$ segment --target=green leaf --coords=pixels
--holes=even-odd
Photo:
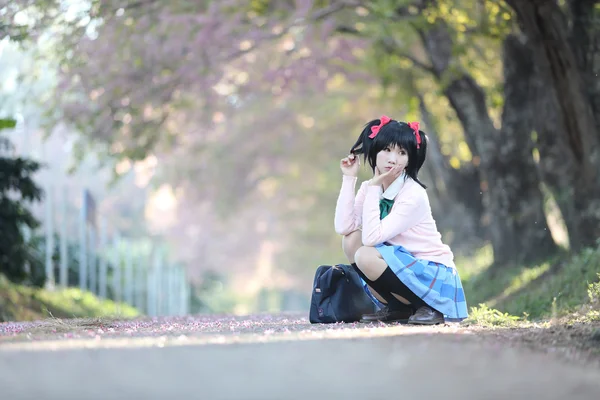
[[[0,130],[7,129],[11,129],[16,127],[16,120],[7,118],[0,118]]]

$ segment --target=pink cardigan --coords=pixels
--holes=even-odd
[[[449,267],[455,268],[453,254],[450,248],[443,243],[432,215],[428,197],[425,189],[412,179],[408,178],[395,198],[394,204],[388,216],[380,221],[379,201],[383,192],[381,186],[370,186],[368,180],[362,183],[355,198],[355,189],[357,178],[343,175],[342,185],[336,205],[334,225],[338,234],[345,235],[362,228],[362,241],[364,246],[374,246],[386,242],[395,245],[401,245],[417,258],[441,263]]]

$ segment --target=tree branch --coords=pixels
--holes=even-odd
[[[413,56],[400,51],[401,46],[399,46],[396,40],[390,35],[380,41],[381,45],[383,46],[384,50],[388,52],[410,61],[416,66],[428,73],[434,74],[434,70],[432,66],[428,65],[424,62],[419,60]],[[364,37],[364,35],[354,27],[346,25],[339,25],[335,30],[335,32],[343,34],[348,34],[353,35],[359,37]],[[397,14],[403,16],[410,15],[408,14]],[[398,13],[399,8],[396,12]]]
[[[415,65],[421,69],[428,73],[434,74],[434,68],[430,66],[412,56],[405,53],[397,53],[398,56],[406,59],[409,60]]]
[[[340,11],[349,7],[355,7],[360,3],[352,1],[342,1],[340,2],[315,12],[312,16],[298,20],[296,20],[285,28],[280,33],[269,34],[260,39],[261,42],[248,49],[238,50],[226,56],[224,61],[231,61],[253,51],[258,48],[260,44],[269,41],[278,39],[289,33],[291,29],[304,25],[305,25],[322,20]]]
[[[353,27],[344,25],[340,25],[334,30],[336,33],[345,34],[349,34],[355,36],[361,37],[362,35],[360,31]]]
[[[386,37],[380,42],[385,50],[402,58],[404,58],[412,62],[416,66],[428,73],[434,74],[435,72],[432,66],[426,64],[426,63],[419,60],[413,56],[406,53],[400,50],[400,47],[394,38],[390,37]]]

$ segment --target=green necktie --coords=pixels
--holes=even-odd
[[[389,213],[394,203],[394,200],[393,200],[382,198],[380,201],[379,205],[380,211],[380,219],[382,219],[386,217]]]

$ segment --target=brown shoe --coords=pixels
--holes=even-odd
[[[412,309],[408,307],[396,310],[390,310],[388,305],[375,313],[371,314],[367,314],[363,315],[360,321],[364,323],[373,322],[394,322],[407,323],[412,314]]]
[[[421,306],[408,320],[408,324],[429,325],[443,324],[445,321],[443,314],[438,311],[426,306]]]

